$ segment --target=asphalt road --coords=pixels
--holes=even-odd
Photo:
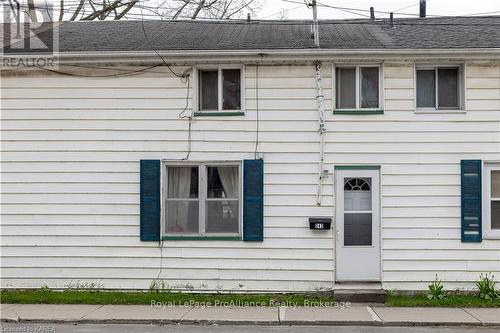
[[[1,323],[0,328],[1,333],[35,332],[44,333],[140,333],[230,333],[236,332],[241,333],[315,333],[473,333],[477,332],[482,333],[499,333],[498,328],[476,327],[375,327],[371,326],[359,327],[337,326],[333,327],[309,326],[219,326],[209,325],[205,326],[171,325],[158,326],[152,325],[114,324],[82,324],[76,325],[46,324]]]

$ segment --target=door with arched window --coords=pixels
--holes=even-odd
[[[380,281],[380,227],[379,170],[355,170],[343,169],[336,171],[336,179],[335,183],[336,191],[336,239],[336,281]]]

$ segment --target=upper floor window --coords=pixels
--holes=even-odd
[[[197,73],[198,81],[198,90],[197,94],[198,100],[198,111],[218,112],[237,111],[242,111],[242,68],[231,68],[219,67],[215,68],[198,69]]]
[[[459,66],[434,66],[432,67],[417,67],[416,72],[416,103],[417,109],[446,110],[461,110],[461,71]]]
[[[380,66],[342,66],[335,68],[335,108],[340,110],[345,109],[380,109],[381,92],[380,85]]]

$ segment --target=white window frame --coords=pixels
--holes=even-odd
[[[483,218],[482,220],[483,238],[500,239],[500,229],[494,231],[491,227],[491,201],[500,201],[500,198],[492,198],[491,195],[491,171],[500,171],[500,162],[494,162],[492,163],[485,163],[483,169]]]
[[[163,170],[162,185],[163,185],[161,205],[161,232],[162,236],[171,236],[180,238],[185,237],[200,237],[204,238],[219,237],[240,237],[242,232],[242,226],[243,214],[242,210],[243,206],[242,200],[243,194],[242,162],[238,161],[163,161]],[[207,167],[216,167],[219,166],[238,166],[239,185],[238,198],[238,233],[206,233],[206,212],[207,190]],[[199,170],[198,179],[199,222],[198,233],[168,233],[166,230],[166,203],[168,196],[168,167],[180,167],[187,166],[191,167],[198,166]]]
[[[378,64],[355,63],[351,64],[347,63],[339,63],[337,64],[333,64],[332,69],[332,100],[333,104],[332,106],[334,110],[340,110],[338,111],[347,110],[375,111],[380,111],[384,109],[384,95],[383,64]],[[336,104],[337,98],[336,71],[337,68],[355,68],[355,85],[356,89],[355,96],[355,109],[347,108],[337,108]],[[379,104],[377,108],[361,108],[360,105],[361,90],[360,69],[360,68],[364,67],[376,67],[380,70],[378,71],[379,87]]]
[[[215,113],[220,114],[229,113],[233,113],[237,112],[242,113],[245,111],[245,81],[245,65],[218,65],[200,65],[194,66],[194,84],[193,101],[195,113],[202,115],[203,113],[208,114],[213,114]],[[199,70],[218,70],[218,106],[217,110],[201,110],[199,103],[200,83]],[[240,109],[224,110],[222,109],[223,103],[223,93],[222,70],[225,69],[240,69]]]
[[[466,88],[465,81],[466,83],[465,74],[465,63],[434,64],[415,63],[414,68],[414,107],[415,113],[434,114],[445,113],[466,113],[466,100],[465,96]],[[438,106],[439,101],[438,98],[438,68],[458,68],[458,108],[454,109],[439,109]],[[435,70],[435,107],[417,107],[417,70]]]

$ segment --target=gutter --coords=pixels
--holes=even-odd
[[[470,48],[468,49],[361,49],[357,50],[349,49],[344,50],[338,49],[288,49],[228,50],[195,50],[157,51],[140,51],[136,52],[122,51],[82,52],[67,52],[53,54],[59,64],[98,63],[102,62],[109,63],[158,63],[158,53],[170,63],[215,62],[252,62],[258,60],[304,62],[354,60],[366,60],[368,56],[372,60],[396,60],[453,59],[500,60],[500,48]],[[47,54],[3,54],[0,58],[21,58],[26,59],[51,56]]]

